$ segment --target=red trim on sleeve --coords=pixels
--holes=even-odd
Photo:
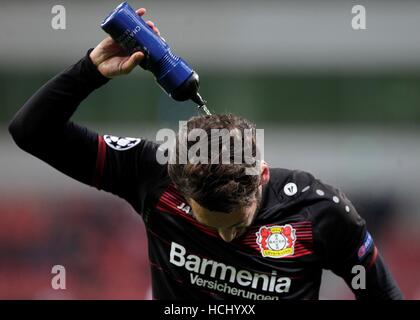
[[[376,246],[374,246],[374,249],[371,261],[369,263],[367,266],[367,269],[370,269],[372,267],[376,260],[378,255],[378,252]]]
[[[106,152],[106,145],[103,136],[98,136],[98,147],[96,163],[95,171],[93,181],[93,186],[100,188],[101,180],[103,174],[105,162]]]

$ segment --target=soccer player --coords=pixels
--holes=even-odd
[[[153,298],[158,299],[238,299],[267,300],[292,299],[318,299],[322,269],[329,269],[344,279],[358,299],[402,299],[402,295],[386,266],[363,220],[346,196],[339,190],[322,182],[307,172],[268,167],[264,161],[258,162],[258,175],[247,174],[248,163],[238,164],[172,163],[162,164],[157,161],[157,153],[162,152],[158,144],[143,139],[102,136],[69,120],[81,102],[93,91],[106,84],[110,79],[130,72],[145,57],[140,51],[129,56],[110,38],[106,38],[78,62],[53,78],[37,91],[16,114],[9,127],[10,132],[19,147],[79,181],[112,193],[126,200],[142,217],[146,226],[152,275]],[[188,122],[188,130],[199,128],[210,134],[212,129],[226,129],[241,133],[246,129],[255,129],[254,125],[245,119],[234,115],[212,115],[191,118]],[[149,26],[159,34],[153,23],[148,21]],[[146,9],[138,9],[137,14],[144,15]],[[173,151],[178,156],[179,147]],[[352,281],[357,275],[359,280]]]

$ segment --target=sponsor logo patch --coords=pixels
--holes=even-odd
[[[103,137],[106,144],[113,149],[120,151],[122,151],[130,149],[140,143],[141,139],[137,138],[124,137],[120,137],[109,135],[104,135]]]
[[[296,231],[291,225],[287,224],[282,226],[262,226],[257,233],[256,232],[257,237],[256,241],[260,248],[261,253],[263,257],[278,258],[289,256],[294,254],[294,246],[296,239]]]
[[[294,183],[287,183],[284,187],[284,193],[288,196],[292,196],[296,194],[298,190],[297,185]]]
[[[367,232],[364,240],[358,251],[358,256],[360,261],[372,247],[373,243],[373,240],[369,232]]]

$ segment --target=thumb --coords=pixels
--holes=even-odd
[[[123,63],[121,67],[121,71],[124,73],[128,73],[132,71],[140,62],[144,58],[144,54],[141,52],[135,52],[125,61]]]

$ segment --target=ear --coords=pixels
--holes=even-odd
[[[270,177],[270,173],[268,163],[263,160],[262,159],[261,166],[261,185],[266,185],[269,181]]]

